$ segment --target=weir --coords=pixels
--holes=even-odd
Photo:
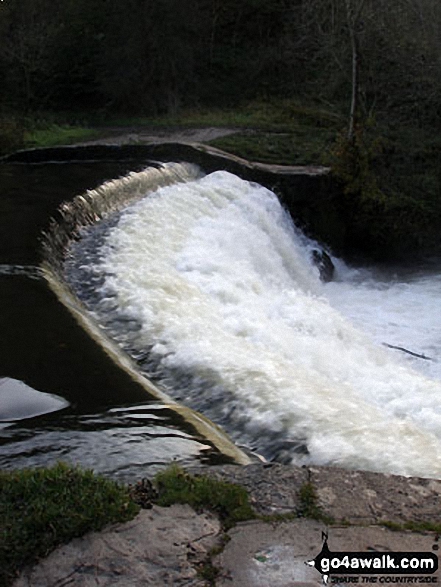
[[[234,445],[223,431],[202,415],[174,401],[138,371],[135,365],[125,353],[101,330],[65,280],[63,266],[69,244],[80,235],[81,230],[93,224],[162,186],[185,181],[199,176],[200,172],[197,167],[189,164],[155,164],[138,173],[134,172],[125,177],[107,182],[98,188],[76,197],[70,202],[63,203],[58,210],[60,219],[52,219],[48,231],[43,234],[42,243],[43,259],[41,265],[43,275],[52,290],[94,340],[105,350],[112,360],[146,391],[149,395],[158,399],[166,406],[184,418],[189,425],[222,453],[240,464],[248,464],[251,460],[246,454]]]
[[[134,162],[134,168],[139,168],[142,159],[149,167],[141,172],[133,172],[123,177],[109,181],[94,190],[89,190],[70,201],[63,202],[43,233],[41,241],[42,259],[39,276],[43,276],[50,288],[78,322],[122,370],[124,371],[150,395],[159,399],[168,407],[180,415],[200,434],[208,440],[222,453],[239,463],[248,463],[251,459],[230,441],[225,433],[202,415],[177,403],[141,374],[131,359],[98,326],[65,280],[64,265],[69,244],[79,237],[81,230],[102,220],[159,187],[199,176],[201,166],[208,172],[221,168],[234,172],[245,178],[266,183],[286,195],[288,205],[294,202],[308,203],[313,207],[319,201],[332,199],[332,191],[327,168],[280,168],[252,163],[204,145],[167,144],[144,146],[97,146],[50,148],[20,151],[2,158],[2,163],[24,163],[31,164],[80,161],[84,162],[121,160]],[[175,160],[193,161],[189,164],[174,164]],[[310,196],[312,190],[315,197]]]
[[[232,438],[272,459],[300,464],[325,464],[413,475],[439,477],[440,449],[437,404],[440,385],[394,362],[386,349],[364,344],[364,338],[323,302],[319,274],[311,268],[312,245],[294,230],[273,194],[224,172],[203,178],[200,169],[191,164],[153,163],[148,169],[108,183],[60,206],[59,215],[44,236],[43,274],[58,297],[114,361],[149,393],[183,416],[196,431],[237,462],[248,463],[250,458],[207,418],[200,415],[200,410],[227,429],[230,422],[239,424]],[[204,279],[207,272],[224,278],[222,273],[207,267],[217,263],[218,238],[234,255],[220,265],[233,269],[236,254],[243,248],[250,262],[259,270],[250,291],[258,297],[252,299],[241,290],[248,269],[240,270],[234,292],[218,281],[214,283],[214,296],[222,305],[222,311],[242,297],[246,304],[237,308],[241,315],[229,314],[227,327],[246,344],[244,348],[234,347],[232,337],[223,346],[239,359],[246,346],[251,363],[243,370],[239,363],[227,372],[227,384],[220,380],[215,354],[204,356],[207,347],[196,351],[196,363],[182,346],[174,348],[157,323],[158,337],[149,338],[148,328],[154,322],[137,314],[135,306],[152,311],[142,298],[138,304],[121,270],[134,268],[135,277],[143,278],[142,271],[127,256],[125,231],[148,237],[145,242],[134,239],[134,251],[148,252],[145,263],[163,262],[169,246],[185,296],[181,298],[168,297],[177,284],[171,275],[158,298],[184,309],[193,306],[197,316],[207,314],[204,323],[217,328],[223,320],[211,313],[212,284]],[[299,191],[291,204],[296,207],[332,202],[332,191],[327,197],[321,192],[327,180],[326,170],[281,170],[293,187],[298,179]],[[76,280],[92,295],[95,288],[100,290],[93,313],[101,305],[114,308],[104,330],[87,311],[69,284]],[[280,263],[279,276],[268,295],[262,289]],[[325,291],[337,306],[341,289],[338,282]],[[171,327],[186,325],[185,315],[165,316]],[[86,227],[94,227],[92,239],[100,250],[99,259],[89,245]],[[318,187],[307,194],[300,189],[304,181],[313,183],[315,177]],[[156,226],[152,233],[133,223],[146,214],[147,227]],[[250,178],[257,168],[251,163],[241,170],[240,176]],[[184,384],[201,370],[205,373],[197,386]],[[193,388],[196,397],[185,398],[191,408],[180,406],[180,398]],[[158,367],[159,386],[148,381],[148,373]],[[219,210],[227,210],[231,202],[234,214],[216,220]],[[175,248],[173,234],[180,239],[185,232],[186,246]],[[203,194],[202,211],[189,205]],[[237,225],[234,233],[225,232],[224,220]],[[251,220],[251,237],[238,222]],[[192,376],[185,363],[188,359],[198,367]],[[126,307],[122,312],[114,307],[117,295]],[[261,203],[255,210],[247,200],[256,200],[255,190]],[[275,247],[276,258],[259,255]],[[264,342],[262,337],[275,329],[273,340]],[[222,167],[223,153],[210,164]],[[166,264],[156,274],[168,279]],[[139,372],[138,363],[146,365],[147,378]],[[192,295],[195,284],[203,293],[202,297]],[[253,438],[263,442],[264,450],[253,444]],[[90,266],[81,267],[83,253]],[[390,348],[403,346],[387,339]],[[73,155],[62,149],[62,155],[67,159]],[[182,368],[174,357],[184,357]],[[192,278],[187,283],[181,282],[182,275]],[[155,287],[146,290],[156,296]],[[142,338],[139,349],[133,343]],[[120,351],[123,346],[132,356]],[[286,360],[291,353],[296,361]],[[115,157],[118,149],[109,149]],[[42,157],[41,152],[28,155]]]
[[[246,180],[258,183],[275,192],[300,227],[313,237],[327,244],[335,252],[346,252],[346,239],[347,229],[340,207],[337,202],[340,195],[340,186],[332,176],[328,167],[320,166],[294,166],[267,164],[249,161],[205,144],[193,143],[157,143],[146,145],[128,145],[118,146],[106,145],[72,146],[21,151],[3,158],[4,162],[25,163],[42,163],[49,161],[58,161],[131,160],[138,163],[140,160],[169,162],[184,161],[197,165],[207,174],[219,170],[225,170]]]

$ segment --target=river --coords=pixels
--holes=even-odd
[[[11,399],[6,383],[0,386],[0,467],[5,469],[52,464],[58,460],[81,464],[104,474],[123,480],[132,480],[144,475],[145,470],[156,471],[174,459],[184,464],[223,461],[203,439],[196,437],[183,418],[161,405],[121,371],[79,325],[38,274],[37,267],[41,259],[40,233],[48,228],[49,220],[61,203],[108,180],[145,167],[147,162],[145,157],[116,160],[48,161],[40,163],[0,163],[0,329],[0,379],[11,380],[11,390],[15,392],[20,381],[28,386],[27,393],[34,392],[31,410],[11,416],[18,406]],[[65,400],[70,404],[61,410],[33,416],[36,407],[48,398],[38,394],[43,392]]]
[[[71,251],[68,278],[100,324],[133,358],[141,369],[172,398],[202,412],[224,428],[239,445],[268,459],[299,464],[313,463],[441,478],[440,329],[436,321],[441,276],[438,263],[412,267],[352,267],[337,258],[335,280],[324,285],[310,256],[318,245],[301,234],[270,191],[223,171],[188,182],[162,188],[87,232]],[[182,463],[216,460],[213,451],[156,401],[142,401],[138,392],[115,382],[112,367],[102,358],[90,360],[98,351],[63,308],[57,306],[42,283],[21,275],[0,277],[5,307],[12,308],[7,330],[12,341],[20,322],[20,346],[7,350],[3,375],[23,380],[36,389],[56,393],[71,403],[61,411],[5,424],[0,431],[0,465],[46,464],[56,457],[72,460],[124,479],[174,458]],[[36,333],[53,338],[50,356],[38,356],[49,343],[34,338]],[[50,384],[52,368],[60,373],[58,385]],[[42,325],[54,311],[63,317],[51,320],[52,327]],[[71,195],[80,191],[78,184],[69,187]],[[45,194],[45,178],[40,193]]]

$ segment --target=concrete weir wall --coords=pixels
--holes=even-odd
[[[236,467],[231,465],[211,467],[209,474],[218,479],[242,485],[247,489],[254,507],[261,515],[286,514],[303,511],[301,488],[308,484],[314,488],[315,504],[321,513],[336,525],[347,524],[360,525],[383,524],[393,527],[427,528],[441,524],[441,480],[406,477],[365,471],[355,471],[323,466],[300,467],[283,465],[276,463],[254,463],[244,467]]]

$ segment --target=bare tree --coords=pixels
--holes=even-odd
[[[354,136],[354,132],[359,105],[359,81],[360,59],[359,40],[360,22],[365,0],[345,0],[347,23],[350,38],[352,57],[351,92],[351,96],[350,111],[348,129],[348,140],[352,141]]]

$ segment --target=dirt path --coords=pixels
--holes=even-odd
[[[170,127],[165,128],[145,127],[110,127],[102,129],[102,138],[85,141],[77,144],[82,145],[102,144],[107,145],[143,144],[168,143],[205,143],[221,137],[227,136],[238,132],[238,129],[228,128],[209,127],[203,128],[192,128]]]

